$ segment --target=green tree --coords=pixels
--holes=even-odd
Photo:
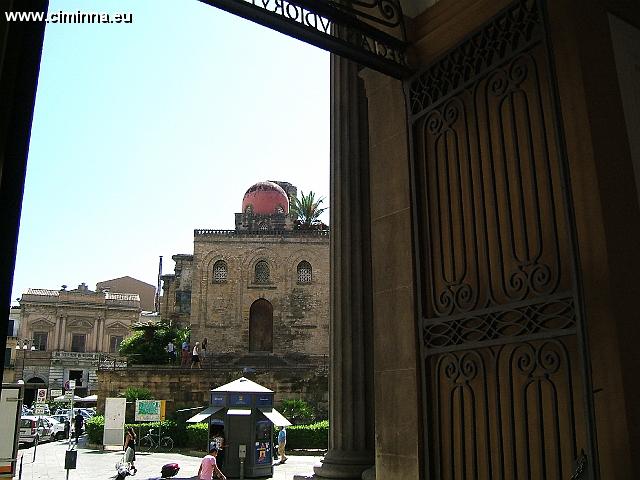
[[[316,194],[311,190],[306,196],[302,190],[299,197],[292,197],[290,204],[290,212],[292,217],[300,228],[310,228],[321,223],[319,219],[320,215],[328,208],[321,208],[321,205],[326,198],[321,197],[316,200]]]
[[[178,350],[184,338],[187,338],[190,332],[189,327],[182,328],[164,323],[157,324],[140,324],[132,326],[133,334],[121,342],[119,349],[119,353],[128,357],[129,364],[153,364],[157,365],[167,363],[169,358],[165,349],[170,340],[176,345]]]
[[[280,404],[280,408],[284,416],[295,425],[306,424],[314,418],[315,414],[313,408],[305,401],[301,399],[284,399]]]

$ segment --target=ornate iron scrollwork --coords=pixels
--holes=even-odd
[[[534,478],[585,480],[596,470],[590,380],[584,362],[579,277],[569,185],[551,52],[547,37],[544,0],[520,0],[513,3],[407,83],[407,102],[412,154],[416,270],[419,278],[417,294],[424,370],[425,426],[428,438],[427,476],[444,480],[472,477],[479,480]],[[579,445],[585,445],[591,463],[584,454],[575,465]]]
[[[405,78],[411,74],[406,53],[406,35],[402,10],[398,0],[351,0],[347,2],[336,0],[199,0],[206,3],[347,58],[366,66],[397,78]]]
[[[575,468],[573,473],[570,478],[570,480],[586,480],[587,464],[587,457],[584,451],[585,450],[581,450],[581,454],[578,458],[575,463]]]

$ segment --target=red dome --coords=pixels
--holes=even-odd
[[[245,212],[250,205],[254,214],[268,215],[276,213],[289,213],[289,202],[287,194],[280,186],[272,182],[266,181],[256,183],[248,189],[244,196],[242,204],[242,212]]]

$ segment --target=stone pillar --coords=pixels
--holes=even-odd
[[[66,326],[68,318],[65,314],[64,316],[61,316],[61,328],[58,346],[58,350],[65,351],[66,347]]]
[[[374,419],[372,307],[369,193],[368,138],[367,104],[362,81],[358,76],[358,65],[332,54],[331,63],[331,250],[331,289],[329,415],[330,419],[329,450],[319,466],[314,467],[315,478],[328,479],[360,479],[367,470],[366,478],[371,478],[371,468],[375,464]]]

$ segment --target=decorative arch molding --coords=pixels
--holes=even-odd
[[[26,379],[25,380],[25,384],[38,385],[46,385],[47,381],[41,377],[39,373],[29,375],[25,375]]]
[[[287,270],[286,272],[287,280],[292,287],[298,284],[297,277],[298,279],[298,267],[301,262],[305,261],[310,264],[313,272],[315,272],[318,265],[320,265],[321,261],[317,252],[313,251],[307,251],[300,249],[289,255],[286,261],[286,266]],[[314,282],[315,280],[315,273],[314,275]]]
[[[271,248],[262,247],[255,250],[249,255],[248,254],[243,263],[243,274],[247,285],[264,285],[255,283],[255,271],[257,264],[261,261],[265,261],[269,267],[270,277],[270,281],[268,285],[273,286],[278,283],[280,276],[279,262],[277,261],[278,256]]]
[[[127,324],[120,321],[116,321],[105,325],[105,330],[106,330],[112,333],[117,332],[128,332],[130,327],[131,326]]]
[[[38,318],[38,319],[31,321],[28,323],[30,331],[52,331],[55,327],[55,322],[45,318]]]
[[[94,328],[94,322],[86,319],[80,318],[72,318],[67,321],[67,329],[71,329],[79,331],[88,331]]]
[[[237,267],[235,258],[224,254],[218,250],[212,250],[205,255],[199,264],[201,275],[200,280],[208,282],[212,280],[213,271],[213,267],[217,261],[224,261],[227,265],[228,272],[230,272]]]

